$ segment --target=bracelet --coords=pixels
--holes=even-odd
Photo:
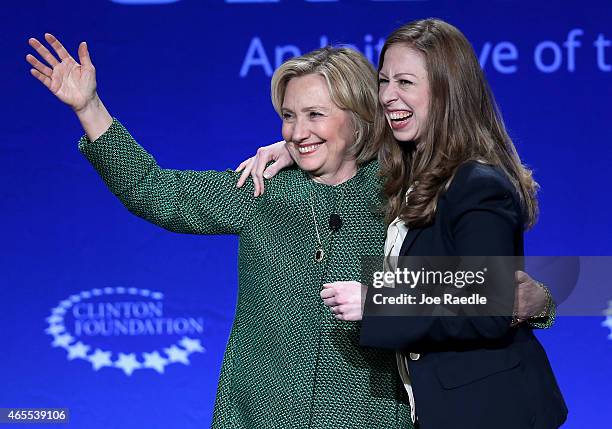
[[[536,281],[537,285],[541,287],[544,291],[546,296],[546,303],[544,308],[541,313],[530,317],[530,319],[538,319],[547,317],[548,314],[553,301],[552,296],[550,291],[543,283],[539,282]]]

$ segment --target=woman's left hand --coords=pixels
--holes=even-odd
[[[276,175],[281,170],[294,164],[289,152],[285,141],[281,141],[270,145],[261,147],[257,151],[255,156],[244,161],[234,170],[242,173],[236,185],[239,188],[243,186],[249,176],[252,176],[254,187],[254,198],[263,194],[265,188],[263,179],[269,179]],[[273,162],[271,165],[267,166],[269,162]]]
[[[517,285],[514,311],[516,315],[516,322],[522,322],[541,313],[546,307],[547,301],[547,297],[543,287],[526,273],[519,270],[515,274]]]
[[[339,281],[322,285],[325,288],[321,291],[320,295],[325,305],[328,306],[337,319],[345,321],[358,321],[362,319],[363,310],[362,303],[366,293],[367,287],[356,281]]]

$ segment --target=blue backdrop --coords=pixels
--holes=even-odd
[[[2,231],[0,293],[0,407],[70,407],[72,428],[207,427],[210,423],[222,354],[232,321],[237,287],[236,238],[174,235],[130,215],[110,193],[77,150],[76,143],[82,132],[74,115],[29,74],[27,38],[51,31],[75,56],[78,43],[86,39],[97,71],[100,95],[108,108],[165,167],[188,169],[233,169],[259,145],[280,139],[280,123],[269,101],[269,77],[282,60],[329,43],[353,44],[376,63],[381,40],[402,22],[435,15],[460,27],[474,45],[522,158],[533,167],[541,187],[541,221],[526,237],[529,255],[611,255],[610,174],[612,167],[612,6],[609,1],[580,0],[529,2],[508,0],[456,1],[201,1],[28,0],[1,4],[0,58],[2,106],[0,125],[0,171]],[[570,410],[567,428],[607,427],[612,419],[610,401],[612,341],[612,310],[605,316],[611,289],[597,317],[561,317],[551,331],[537,333],[549,355]]]

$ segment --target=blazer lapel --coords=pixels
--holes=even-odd
[[[405,238],[400,251],[400,256],[406,256],[414,243],[423,230],[423,228],[414,228],[409,230]]]

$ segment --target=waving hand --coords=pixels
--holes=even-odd
[[[30,38],[29,43],[47,64],[44,63],[29,53],[26,57],[27,62],[32,65],[31,74],[40,81],[56,96],[62,101],[70,106],[73,110],[78,111],[86,107],[88,103],[94,100],[96,93],[96,84],[95,69],[93,65],[85,41],[79,45],[78,52],[80,64],[71,56],[57,38],[46,32],[45,39],[51,46],[59,59],[35,38]]]
[[[97,94],[96,73],[89,54],[86,42],[81,42],[78,48],[79,63],[74,59],[55,36],[46,33],[44,37],[54,51],[55,55],[51,52],[39,41],[35,38],[29,38],[28,43],[36,52],[40,58],[30,54],[26,55],[26,60],[32,67],[31,74],[47,87],[56,97],[74,110],[89,138],[95,140],[112,124],[112,118],[100,100]]]

